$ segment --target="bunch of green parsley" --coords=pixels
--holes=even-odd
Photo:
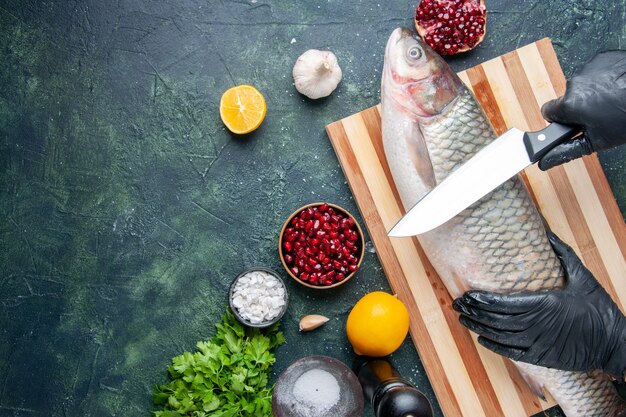
[[[278,323],[262,332],[257,329],[246,329],[234,317],[228,309],[220,324],[216,325],[217,333],[210,341],[197,343],[198,352],[192,353],[187,352],[173,358],[168,370],[172,380],[166,385],[156,386],[153,397],[154,404],[163,405],[163,410],[154,412],[155,417],[180,417],[184,416],[199,417],[264,417],[272,415],[271,406],[272,387],[267,387],[272,366],[275,361],[275,355],[270,351],[285,342],[284,334],[278,330]]]

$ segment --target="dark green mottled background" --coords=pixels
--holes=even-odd
[[[149,416],[153,384],[166,382],[165,369],[171,357],[194,348],[195,341],[209,338],[226,306],[226,290],[231,279],[247,266],[266,265],[282,272],[276,251],[277,233],[285,217],[300,205],[324,199],[358,212],[323,126],[378,102],[383,47],[393,27],[411,24],[416,1],[268,0],[96,0],[74,1],[0,0],[0,416]],[[551,37],[564,70],[569,76],[599,50],[625,46],[625,1],[549,0],[538,1],[486,0],[490,13],[487,39],[477,50],[450,61],[456,70],[464,69],[543,37]],[[344,334],[344,322],[352,304],[370,290],[390,290],[371,244],[358,278],[337,291],[309,292],[289,282],[293,301],[283,322],[288,343],[277,351],[276,373],[301,356],[324,353],[350,363],[353,357]],[[294,92],[290,70],[298,55],[312,47],[334,50],[344,71],[344,80],[332,97],[313,103]],[[267,119],[255,133],[242,138],[233,137],[221,126],[217,102],[225,88],[242,83],[254,84],[266,95],[268,107]],[[625,148],[601,155],[604,167],[623,212],[626,208]],[[410,339],[392,358],[399,371],[434,399]],[[332,318],[324,328],[303,336],[297,332],[297,320],[306,313],[321,313]]]

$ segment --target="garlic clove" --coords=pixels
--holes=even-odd
[[[323,51],[312,49],[302,54],[297,60],[295,64],[292,72],[296,89],[302,94],[312,99],[315,99],[328,96],[335,90],[342,78],[342,71],[338,64],[336,56],[331,51]]]
[[[308,315],[301,318],[299,325],[299,331],[310,331],[316,329],[324,324],[329,321],[329,318],[321,315]]]

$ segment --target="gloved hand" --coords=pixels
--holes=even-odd
[[[626,368],[626,319],[617,306],[569,246],[562,242],[556,235],[549,233],[548,237],[565,271],[567,280],[564,288],[538,292],[530,292],[506,295],[480,291],[469,291],[453,302],[454,309],[461,313],[460,320],[462,324],[479,335],[478,341],[492,351],[516,360],[546,367],[572,371],[588,371],[594,369],[601,369],[617,378],[621,379]]]
[[[542,108],[543,117],[548,120],[582,127],[583,135],[556,147],[546,154],[539,162],[539,169],[545,170],[580,157],[626,143],[626,51],[615,50],[599,54],[582,68],[580,72],[567,82],[565,95],[557,99],[545,103]]]

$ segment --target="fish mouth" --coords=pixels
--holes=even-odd
[[[404,39],[408,37],[414,37],[415,33],[411,29],[403,27],[398,27],[393,31],[388,40],[386,48],[387,53],[391,47],[394,46]]]
[[[401,39],[408,37],[414,37],[415,33],[410,29],[405,27],[398,27],[394,31],[393,30],[392,37],[396,37],[399,39],[396,42]]]

